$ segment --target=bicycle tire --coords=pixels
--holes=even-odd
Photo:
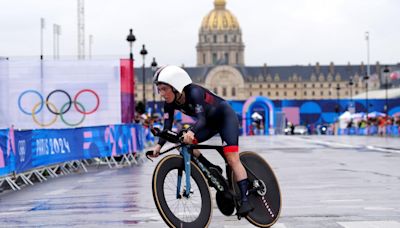
[[[256,193],[248,196],[250,204],[254,207],[254,210],[249,213],[246,217],[247,220],[254,225],[260,227],[269,227],[273,225],[278,219],[281,211],[281,195],[278,181],[272,169],[268,163],[260,156],[254,152],[246,151],[240,153],[240,161],[252,172],[246,171],[251,185],[256,177],[250,172],[254,173],[254,174],[265,183],[267,190],[266,194],[263,197]],[[237,184],[234,182],[232,182],[233,188],[235,194],[241,194]],[[231,180],[234,180],[233,171]]]
[[[168,174],[174,175],[174,171],[178,172],[178,170],[183,168],[184,161],[181,155],[170,155],[165,157],[159,162],[154,171],[153,176],[152,186],[153,198],[158,211],[162,218],[169,227],[207,227],[211,221],[212,209],[211,197],[208,184],[205,177],[195,163],[191,162],[191,189],[197,186],[197,190],[193,193],[192,200],[194,195],[201,197],[201,208],[197,218],[192,221],[184,221],[176,216],[171,210],[166,197],[172,198],[174,197],[178,201],[180,200],[176,198],[176,185],[177,187],[176,179],[170,179],[166,180]],[[169,185],[165,187],[175,188],[175,196],[169,196],[167,188],[167,197],[164,188],[164,184]],[[184,180],[184,168],[182,177]],[[182,186],[185,183],[182,179]],[[181,199],[185,201],[189,199]],[[168,182],[174,182],[172,184]]]

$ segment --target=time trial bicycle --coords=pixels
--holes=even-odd
[[[223,155],[223,147],[221,146],[198,144],[187,144],[183,143],[183,131],[178,133],[173,131],[167,130],[160,131],[158,128],[152,128],[152,132],[155,136],[163,138],[176,145],[160,153],[165,154],[177,149],[180,154],[171,154],[161,159],[155,168],[152,179],[152,190],[154,201],[160,215],[169,227],[206,227],[210,224],[212,212],[212,202],[209,186],[216,188],[216,202],[219,209],[225,216],[231,216],[240,204],[240,191],[236,182],[232,171]],[[278,220],[281,210],[281,195],[279,185],[276,177],[270,166],[264,159],[254,152],[247,151],[240,153],[240,159],[247,172],[248,177],[250,182],[248,192],[248,197],[250,204],[255,208],[244,217],[254,225],[260,227],[270,227]],[[193,149],[210,149],[217,150],[224,160],[226,167],[226,178],[216,169],[212,167],[207,167],[198,160],[193,154]],[[149,160],[154,151],[147,151],[146,155]],[[240,215],[237,215],[238,219],[242,219]]]

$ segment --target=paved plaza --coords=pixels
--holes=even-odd
[[[274,228],[311,228],[315,227],[330,228],[366,228],[373,227],[396,228],[400,227],[400,138],[344,136],[254,136],[240,138],[241,151],[256,151],[269,162],[275,171],[280,183],[283,201],[281,217]],[[151,178],[155,166],[160,159],[156,159],[155,162],[145,161],[139,165],[128,167],[110,169],[106,166],[90,166],[88,172],[75,173],[26,187],[19,191],[7,191],[0,194],[0,227],[152,227],[166,227],[154,205],[151,190]],[[244,219],[237,221],[236,216],[226,217],[220,213],[214,201],[212,222],[209,227],[253,227]],[[205,151],[205,156],[223,166],[223,161],[215,151]],[[213,138],[209,143],[218,143],[219,139]]]

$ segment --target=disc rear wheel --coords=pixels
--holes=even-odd
[[[252,224],[259,227],[270,227],[276,222],[280,214],[281,208],[281,197],[279,185],[276,177],[272,169],[264,159],[254,152],[242,152],[240,155],[241,162],[246,168],[249,181],[250,181],[249,188],[253,188],[253,185],[260,186],[259,190],[248,195],[249,201],[254,208],[254,210],[247,215],[246,218]],[[236,183],[233,183],[234,188],[233,188],[236,195],[240,194],[240,191]],[[250,173],[247,169],[251,169]],[[232,173],[232,181],[234,179]]]

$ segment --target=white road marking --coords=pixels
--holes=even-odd
[[[27,213],[27,211],[16,211],[12,212],[0,212],[0,217],[2,216],[6,216],[21,215]]]
[[[355,222],[338,222],[338,224],[346,228],[400,228],[400,223],[396,221],[357,221]]]
[[[388,211],[395,210],[395,208],[385,207],[365,207],[364,210],[368,210],[379,211]]]
[[[55,190],[47,193],[44,195],[57,195],[65,193],[69,191],[70,190],[72,189],[58,189],[60,190]]]
[[[329,200],[320,200],[320,202],[325,203],[339,203],[354,202],[362,202],[365,200],[361,199],[331,199]]]
[[[112,174],[116,172],[116,170],[108,170],[95,174],[97,176],[108,175]]]
[[[86,179],[79,180],[78,183],[88,183],[96,181],[96,180],[100,178],[84,178]]]
[[[385,152],[396,153],[400,153],[400,150],[396,150],[390,149],[381,148],[374,146],[369,145],[371,146],[366,146],[367,149],[380,151]]]

